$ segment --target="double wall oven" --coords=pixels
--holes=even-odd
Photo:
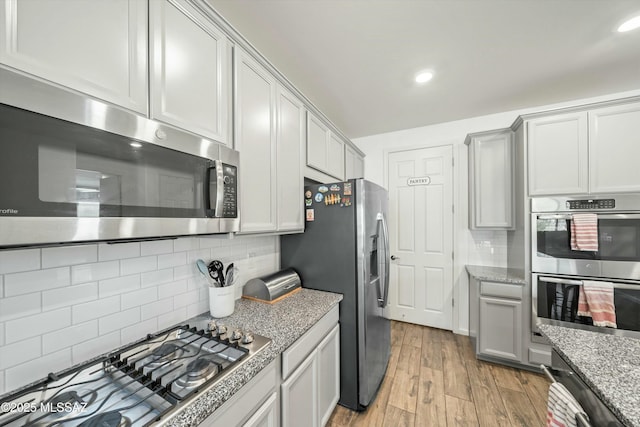
[[[532,269],[533,325],[545,323],[630,336],[640,337],[640,194],[601,197],[591,199],[564,197],[532,199]],[[579,316],[578,311],[579,290],[584,281],[603,281],[612,283],[617,328],[594,326],[591,317]],[[571,243],[571,223],[575,214],[593,213],[597,219],[597,250],[573,250]]]

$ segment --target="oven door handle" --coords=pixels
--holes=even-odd
[[[620,213],[596,213],[599,219],[618,219],[622,220],[627,219],[640,219],[640,214]],[[572,214],[536,214],[536,218],[539,220],[572,220]],[[591,211],[589,212],[576,212],[576,214],[585,213],[595,213]]]
[[[543,276],[539,276],[537,280],[541,281],[560,284],[573,285],[583,285],[583,280],[575,280],[560,278]],[[622,283],[617,281],[613,282],[605,279],[603,280],[597,280],[600,278],[593,278],[597,281],[601,281],[613,284],[613,288],[617,289],[634,290],[640,290],[640,284],[636,283]]]
[[[592,425],[589,420],[587,414],[579,412],[575,414],[575,417],[581,427],[591,427]],[[549,368],[543,364],[539,366],[543,372],[548,379],[553,383],[557,382],[557,381],[552,373],[550,368]],[[572,373],[568,372],[569,375],[572,375]]]

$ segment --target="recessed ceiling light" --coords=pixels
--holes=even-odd
[[[433,78],[433,72],[429,71],[420,71],[415,77],[415,81],[420,84],[425,83],[429,81]]]
[[[130,146],[134,148],[138,148],[142,147],[142,144],[139,142],[132,142],[131,141]]]
[[[626,32],[631,31],[640,27],[640,15],[638,15],[626,21],[619,26],[617,30],[619,32]]]

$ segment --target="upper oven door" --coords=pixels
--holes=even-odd
[[[606,213],[598,214],[598,251],[584,251],[572,250],[570,243],[571,238],[570,231],[571,214],[548,214],[538,213],[532,215],[532,268],[534,272],[541,272],[565,274],[574,274],[599,277],[610,277],[628,279],[640,279],[640,269],[637,265],[640,261],[640,214],[632,213]]]

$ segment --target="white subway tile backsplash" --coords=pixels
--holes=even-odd
[[[70,285],[70,273],[69,266],[49,269],[9,274],[5,275],[4,286],[5,284],[5,295],[7,297],[24,294]]]
[[[140,307],[134,307],[134,308],[103,317],[99,321],[99,334],[101,335],[130,326],[140,321]]]
[[[180,280],[161,285],[158,288],[158,295],[159,299],[162,299],[179,294],[187,291],[187,280]]]
[[[3,346],[2,351],[2,357],[0,357],[0,370],[3,370],[21,363],[41,357],[41,338],[39,337],[34,337],[8,345]]]
[[[171,253],[173,252],[173,240],[161,240],[145,242],[141,242],[140,253],[141,256],[145,256],[162,254]]]
[[[75,305],[85,302],[96,300],[98,297],[98,284],[94,282],[78,285],[65,287],[42,292],[42,304],[44,310],[48,310]]]
[[[116,312],[120,311],[120,296],[116,295],[108,298],[102,298],[98,300],[80,304],[72,307],[72,318],[73,324],[82,323],[93,319],[97,319]]]
[[[173,268],[165,268],[160,270],[141,274],[141,287],[147,287],[156,286],[160,284],[167,283],[173,281]]]
[[[139,274],[132,275],[103,280],[99,282],[99,297],[101,298],[113,295],[121,294],[127,292],[133,291],[140,288],[141,279]]]
[[[120,335],[120,331],[114,331],[114,332],[104,335],[98,337],[73,346],[72,349],[72,363],[77,364],[110,351],[122,345]]]
[[[174,298],[170,297],[165,299],[157,301],[141,306],[141,316],[142,320],[146,320],[151,318],[155,318],[165,313],[169,312],[173,310],[173,299]]]
[[[199,249],[199,242],[197,237],[184,237],[186,238],[181,238],[174,240],[174,247],[173,251],[178,252],[194,250]]]
[[[144,288],[133,292],[129,292],[121,295],[121,309],[126,310],[133,307],[141,306],[154,301],[158,300],[158,289],[155,287],[151,287],[149,288]]]
[[[71,325],[71,309],[67,307],[58,310],[50,311],[6,322],[5,329],[7,343],[12,343],[23,339],[48,333],[49,332],[64,328]]]
[[[19,250],[0,251],[0,274],[3,274],[19,272],[36,270],[41,268],[41,253],[40,249],[25,249]]]
[[[163,329],[174,325],[188,319],[186,307],[184,307],[175,309],[171,312],[158,316],[158,328]]]
[[[47,268],[97,262],[97,247],[94,245],[83,245],[79,246],[66,246],[51,248],[42,248],[42,269]]]
[[[61,349],[69,347],[83,342],[89,340],[98,336],[98,320],[93,320],[91,321],[72,326],[42,335],[42,349],[44,354],[52,353]]]
[[[177,253],[167,254],[158,256],[158,268],[167,268],[174,267],[187,264],[187,259],[186,252],[179,252]]]
[[[157,318],[153,318],[121,329],[121,341],[123,345],[136,341],[146,336],[146,334],[151,333],[158,331],[157,322]]]
[[[71,353],[70,349],[65,349],[58,352],[46,355],[26,363],[24,363],[6,370],[6,386],[9,390],[20,387],[45,377],[51,372],[57,372],[72,365]]]
[[[80,265],[71,267],[72,283],[76,284],[102,280],[117,277],[120,275],[120,265],[119,261],[110,261],[108,262],[103,262]]]
[[[121,259],[131,258],[140,256],[141,244],[138,242],[132,242],[128,243],[106,244],[98,244],[98,261],[107,261]]]
[[[41,297],[40,293],[32,293],[14,297],[0,298],[0,321],[4,321],[16,318],[18,318],[34,314],[41,312]]]
[[[127,275],[145,272],[153,271],[157,270],[158,265],[157,256],[149,256],[145,257],[133,258],[120,261],[121,265],[121,275]]]
[[[162,329],[185,321],[189,318],[207,312],[209,308],[208,287],[195,266],[195,260],[201,258],[208,262],[215,258],[227,263],[234,262],[241,268],[242,280],[278,270],[279,258],[276,236],[258,237],[239,236],[232,239],[219,235],[110,245],[103,244],[9,251],[0,251],[0,394],[45,375],[107,352]],[[243,283],[239,283],[238,293]]]

